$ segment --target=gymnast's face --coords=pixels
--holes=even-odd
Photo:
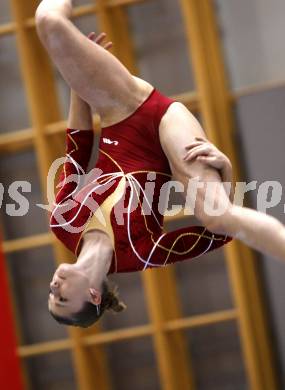
[[[74,313],[76,313],[81,310],[85,302],[88,301],[92,303],[96,303],[100,297],[93,295],[100,294],[100,293],[90,287],[90,282],[86,276],[72,264],[62,264],[57,269],[50,284],[50,291],[48,303],[49,310],[54,314],[63,317],[69,317]]]

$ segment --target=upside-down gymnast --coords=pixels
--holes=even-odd
[[[128,71],[107,49],[110,45],[102,45],[103,34],[93,42],[78,31],[69,20],[72,10],[72,0],[43,0],[37,9],[36,20],[38,34],[53,61],[73,91],[67,131],[67,158],[61,178],[61,186],[51,218],[51,228],[59,239],[79,257],[76,263],[61,265],[56,271],[50,286],[49,311],[60,323],[86,327],[98,320],[107,308],[119,312],[125,307],[108,287],[106,276],[111,273],[143,270],[150,267],[158,267],[181,260],[192,258],[224,245],[233,238],[238,239],[255,249],[280,259],[285,260],[285,227],[273,217],[232,203],[232,193],[227,193],[224,182],[231,182],[231,165],[229,159],[208,141],[202,128],[185,106],[164,96],[147,82],[131,75]],[[203,226],[193,226],[168,233],[162,233],[163,217],[158,209],[160,189],[171,177],[182,184],[184,189],[188,188],[189,180],[195,178],[201,183],[215,183],[217,191],[206,192],[206,185],[198,186],[194,194],[184,192],[184,196],[192,203],[195,194],[194,213]],[[68,180],[69,175],[77,174],[86,169],[90,159],[93,140],[92,121],[92,110],[100,116],[102,128],[99,149],[99,156],[96,166],[102,173],[77,192],[77,184]],[[146,182],[154,180],[151,175],[155,175],[155,184],[152,202],[147,204],[150,209],[149,213],[142,212],[142,197]],[[207,204],[226,204],[224,213],[216,215],[205,211]],[[123,215],[123,223],[117,221],[115,210],[118,204],[128,212]],[[132,211],[128,208],[136,197],[139,205]],[[98,206],[90,210],[86,198]],[[106,224],[101,223],[98,213],[104,216]],[[70,210],[70,200],[74,207]]]

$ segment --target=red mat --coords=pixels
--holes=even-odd
[[[20,361],[16,351],[17,346],[16,341],[15,327],[11,305],[11,300],[9,292],[6,268],[5,260],[2,248],[1,237],[0,238],[0,389],[18,390],[22,390],[23,388],[21,373]]]

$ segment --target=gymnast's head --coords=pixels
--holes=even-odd
[[[61,324],[83,327],[89,327],[101,318],[105,310],[119,312],[127,307],[118,298],[116,288],[110,288],[109,283],[104,279],[100,290],[90,286],[90,281],[86,275],[76,268],[76,264],[62,264],[56,271],[50,284],[50,290],[48,304],[49,310],[54,319]]]
[[[115,312],[119,312],[125,309],[125,305],[118,299],[117,288],[111,288],[106,276],[109,267],[108,263],[107,252],[103,252],[102,240],[97,239],[98,245],[94,247],[94,236],[92,236],[92,247],[88,246],[88,242],[84,244],[79,256],[77,263],[71,264],[61,264],[55,272],[50,285],[50,289],[48,301],[48,307],[51,314],[58,322],[62,324],[83,327],[89,327],[101,318],[106,310]],[[104,266],[104,258],[106,258],[106,266]]]

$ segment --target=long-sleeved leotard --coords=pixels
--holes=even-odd
[[[179,261],[199,256],[209,251],[220,247],[231,240],[231,238],[212,233],[201,226],[191,226],[167,233],[163,231],[163,217],[161,208],[163,191],[171,177],[169,164],[160,144],[158,131],[160,120],[173,100],[166,97],[154,89],[147,99],[131,116],[116,124],[102,129],[99,147],[99,157],[92,173],[87,176],[87,181],[84,185],[68,182],[70,173],[80,178],[80,165],[85,172],[91,153],[94,132],[68,129],[67,134],[68,139],[67,150],[68,161],[65,165],[61,178],[61,187],[56,197],[56,203],[51,216],[51,228],[56,236],[73,252],[78,255],[84,233],[92,229],[101,229],[109,235],[113,243],[114,250],[112,263],[109,273],[136,271],[152,267],[158,267]]]

